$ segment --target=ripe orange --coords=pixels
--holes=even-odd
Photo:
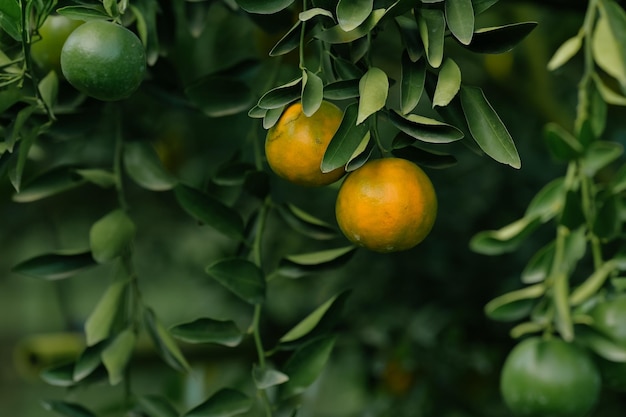
[[[323,101],[319,109],[309,117],[305,116],[300,102],[290,105],[283,113],[276,124],[268,132],[265,143],[266,158],[272,170],[279,176],[293,183],[304,186],[322,186],[335,182],[345,174],[344,168],[339,168],[327,173],[321,171],[321,163],[325,152],[332,138],[340,125],[343,115],[342,111],[332,103]]]
[[[336,216],[340,229],[349,240],[356,244],[377,252],[392,252],[410,249],[422,241],[430,232],[434,224],[437,212],[437,199],[432,183],[423,170],[408,160],[397,158],[384,158],[370,161],[347,176],[338,193],[336,204]]]

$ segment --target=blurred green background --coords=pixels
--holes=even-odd
[[[443,170],[426,169],[438,193],[440,212],[431,236],[412,251],[384,256],[360,250],[342,269],[295,280],[282,278],[271,281],[263,324],[267,346],[309,312],[340,290],[351,289],[332,359],[318,382],[307,393],[300,417],[389,416],[508,417],[498,393],[498,375],[503,359],[514,343],[508,336],[509,325],[486,320],[482,308],[492,297],[519,286],[519,274],[530,256],[555,232],[549,226],[512,254],[490,258],[470,252],[467,242],[476,232],[500,227],[521,216],[528,202],[543,185],[563,172],[564,167],[551,160],[543,144],[542,127],[551,120],[570,128],[574,116],[579,64],[575,61],[553,75],[544,68],[555,48],[576,32],[584,15],[580,3],[504,1],[479,19],[477,27],[534,19],[540,25],[514,52],[493,56],[466,55],[457,50],[464,78],[481,87],[508,127],[522,157],[522,170],[516,170],[476,155],[462,146],[449,146],[459,164]],[[90,225],[116,205],[114,193],[90,185],[27,205],[11,201],[13,190],[7,179],[0,184],[0,361],[0,402],[3,416],[34,417],[50,415],[40,405],[41,399],[74,399],[114,415],[122,388],[99,384],[73,391],[44,384],[36,373],[43,367],[76,355],[83,345],[82,325],[108,283],[111,269],[101,265],[66,281],[41,281],[11,273],[12,264],[55,249],[87,249]],[[123,134],[133,139],[150,140],[170,170],[191,183],[204,181],[246,141],[252,125],[260,123],[243,115],[214,119],[154,98],[149,84],[161,83],[175,89],[208,72],[226,68],[242,58],[263,56],[269,36],[244,17],[231,15],[219,4],[202,17],[189,12],[188,21],[196,36],[181,34],[180,21],[166,5],[160,18],[168,52],[152,70],[147,86],[123,106],[128,117]],[[127,182],[130,213],[138,228],[135,260],[142,297],[168,326],[203,316],[235,320],[242,330],[249,325],[251,311],[203,273],[205,266],[233,250],[233,243],[206,227],[200,227],[178,207],[171,192],[151,193]],[[181,345],[194,366],[194,372],[184,377],[168,369],[147,343],[133,364],[133,385],[138,393],[164,392],[183,409],[199,402],[209,390],[248,379],[255,351],[246,344],[236,349]],[[30,177],[49,162],[105,164],[110,160],[111,144],[98,120],[98,107],[88,114],[60,116],[56,127],[39,142],[41,160],[35,151],[26,172]],[[334,225],[335,186],[317,190],[300,189],[274,177],[270,178],[276,202],[289,201]],[[266,265],[274,266],[282,255],[324,248],[294,233],[288,232],[274,213],[269,219],[265,250]],[[376,45],[378,64],[393,74],[399,61],[395,41],[383,33]],[[594,416],[623,416],[624,396],[605,392]],[[622,114],[611,109],[608,139],[625,143]],[[232,204],[238,204],[227,188],[213,190]],[[262,143],[264,132],[258,127],[256,140]]]

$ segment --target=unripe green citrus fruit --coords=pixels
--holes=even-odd
[[[60,58],[62,49],[65,42],[69,35],[79,26],[83,23],[82,21],[74,20],[61,15],[49,15],[46,19],[38,31],[41,38],[32,43],[31,48],[31,55],[33,60],[37,66],[46,72],[53,70],[59,75],[61,75],[61,69]]]
[[[68,82],[84,94],[105,101],[114,101],[128,97],[137,89],[143,80],[146,67],[146,60],[144,48],[140,40],[134,33],[122,26],[111,22],[96,20],[87,22],[79,27],[67,38],[61,53],[61,65],[63,73]]]

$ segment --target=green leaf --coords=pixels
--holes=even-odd
[[[273,57],[283,55],[288,53],[299,47],[301,34],[302,28],[301,30],[302,21],[298,20],[291,28],[273,47],[268,54]]]
[[[13,272],[36,278],[48,280],[56,280],[69,278],[79,273],[88,268],[96,265],[91,255],[91,252],[61,251],[37,256],[26,260],[19,263],[12,268]]]
[[[170,332],[175,338],[188,343],[214,343],[230,347],[235,347],[241,342],[243,335],[235,323],[231,320],[225,321],[206,318],[199,318],[194,321],[177,325],[171,328]]]
[[[131,358],[133,350],[135,346],[136,336],[133,330],[129,329],[126,329],[118,334],[102,352],[102,361],[109,375],[109,381],[111,385],[116,385],[124,379],[124,374],[128,363]]]
[[[179,183],[174,189],[176,198],[180,206],[191,216],[199,221],[208,225],[227,236],[236,239],[242,239],[244,228],[243,220],[237,211],[235,211],[218,200],[194,188]]]
[[[113,172],[107,170],[101,169],[77,169],[73,171],[80,177],[85,180],[89,182],[97,185],[103,188],[109,188],[114,186],[116,182],[116,178]]]
[[[500,229],[496,230],[483,231],[476,234],[470,241],[470,248],[474,251],[486,255],[498,255],[513,251],[524,241],[527,236],[535,230],[537,226],[541,223],[538,217],[525,216],[510,224]]]
[[[62,7],[56,10],[58,14],[62,15],[71,19],[88,21],[89,20],[109,20],[110,17],[102,5],[85,5],[83,6],[70,6]]]
[[[537,25],[537,22],[522,22],[502,26],[485,28],[475,31],[473,38],[470,44],[466,46],[470,51],[478,53],[497,54],[507,52],[511,50],[527,36],[528,36]]]
[[[21,203],[27,203],[37,201],[72,189],[84,184],[85,180],[75,175],[75,171],[73,167],[67,166],[60,166],[43,173],[28,182],[21,188],[20,192],[13,195],[13,201]]]
[[[417,62],[413,62],[410,58],[409,54],[405,50],[402,55],[401,62],[401,89],[400,93],[401,107],[402,114],[407,114],[414,110],[421,98],[424,90],[426,71],[426,65],[425,60],[418,60]]]
[[[310,20],[315,17],[320,16],[324,16],[334,20],[334,17],[332,12],[328,10],[319,7],[315,7],[306,10],[299,13],[298,17],[300,21],[304,22]]]
[[[414,114],[410,114],[406,116],[402,116],[394,110],[391,110],[389,114],[390,120],[393,125],[408,135],[423,142],[432,143],[448,143],[463,139],[463,133],[455,127],[437,120]]]
[[[592,75],[595,85],[596,89],[599,93],[602,98],[607,104],[623,106],[626,106],[626,96],[623,95],[616,92],[606,85],[597,73],[594,72]]]
[[[7,34],[17,41],[21,41],[21,28],[22,16],[20,4],[17,0],[5,0],[0,3],[0,28],[4,30]]]
[[[473,7],[475,16],[476,15],[478,15],[482,13],[498,2],[500,0],[472,0]]]
[[[582,146],[575,137],[556,123],[548,123],[544,129],[544,136],[550,153],[556,160],[563,161],[568,161],[576,159],[582,154],[583,150]]]
[[[322,31],[315,35],[316,38],[328,43],[333,44],[350,43],[368,34],[371,30],[375,28],[378,23],[387,12],[390,9],[377,9],[372,11],[372,12],[364,22],[358,27],[352,30],[348,31],[343,30],[340,25],[337,25]]]
[[[489,302],[485,307],[485,312],[490,319],[500,321],[515,321],[527,316],[532,308],[535,299],[539,298],[545,294],[547,288],[542,284],[537,284],[518,290],[512,291],[497,297]]]
[[[293,229],[311,238],[319,240],[326,240],[336,238],[338,234],[337,230],[329,224],[315,217],[292,204],[283,204],[276,207],[279,214],[286,223]]]
[[[96,417],[96,414],[95,414],[83,406],[79,404],[70,402],[54,400],[47,400],[42,402],[43,408],[49,411],[53,411],[61,415],[68,417]]]
[[[40,93],[43,101],[47,107],[51,115],[53,115],[53,109],[57,98],[59,82],[58,77],[55,71],[50,71],[45,77],[40,80],[38,87]]]
[[[466,46],[471,42],[474,30],[474,12],[472,2],[471,0],[445,0],[445,14],[448,27],[457,40]]]
[[[206,272],[226,288],[243,300],[253,305],[262,303],[265,298],[266,283],[264,275],[260,268],[250,261],[238,258],[231,258],[218,261],[208,266]]]
[[[223,388],[214,394],[208,399],[202,403],[186,413],[183,417],[229,417],[245,413],[252,407],[252,400],[240,391],[228,388]]]
[[[561,212],[565,201],[566,192],[564,178],[560,177],[551,181],[542,188],[533,198],[527,207],[525,214],[526,217],[539,217],[544,223],[554,217]]]
[[[323,92],[324,88],[322,79],[314,73],[305,69],[303,70],[302,85],[302,103],[303,113],[308,117],[312,116],[320,107],[323,99]]]
[[[74,362],[69,362],[71,363],[67,363],[50,367],[45,369],[41,372],[40,377],[44,382],[50,385],[57,387],[70,387],[76,384],[73,377]]]
[[[621,199],[614,195],[610,195],[601,204],[593,223],[592,229],[595,235],[602,239],[610,240],[616,238],[621,232],[622,223],[621,210]]]
[[[382,109],[385,105],[389,88],[389,81],[385,72],[377,67],[370,67],[360,80],[359,85],[359,92],[360,94],[356,124],[361,124],[371,115]]]
[[[396,16],[395,20],[401,35],[406,52],[409,58],[412,62],[416,62],[423,56],[424,52],[423,45],[420,37],[419,28],[415,19],[405,16]]]
[[[107,345],[107,341],[103,341],[91,346],[86,347],[77,360],[73,367],[73,372],[72,377],[75,382],[79,382],[91,375],[99,368],[102,363],[101,354],[103,350]]]
[[[444,50],[444,42],[446,25],[443,11],[436,9],[420,9],[420,13],[418,16],[418,24],[421,37],[428,61],[433,68],[439,68],[443,60]]]
[[[297,349],[288,360],[285,365],[283,371],[289,376],[289,380],[285,384],[281,385],[281,393],[280,397],[284,399],[304,392],[317,378],[325,366],[329,358],[335,343],[335,336],[324,336],[319,338],[311,340]]]
[[[235,0],[236,2],[241,8],[250,13],[263,14],[273,14],[278,12],[286,8],[292,4],[294,0]]]
[[[555,252],[555,242],[553,241],[536,252],[531,258],[521,273],[521,281],[526,284],[534,284],[542,282],[549,276]]]
[[[611,163],[618,159],[622,155],[624,150],[622,145],[616,142],[602,141],[594,141],[589,147],[583,158],[583,170],[586,176],[592,177],[597,174],[597,172],[606,167]]]
[[[290,255],[280,260],[277,271],[282,275],[291,278],[298,278],[308,275],[335,269],[349,261],[356,250],[353,246],[324,250],[316,252],[294,255]]]
[[[244,83],[237,79],[225,76],[213,75],[208,75],[196,81],[185,88],[185,93],[192,103],[193,103],[206,115],[210,117],[221,117],[240,113],[248,110],[254,102],[254,97],[250,88]]]
[[[448,168],[457,164],[457,159],[452,155],[442,152],[431,150],[422,149],[417,146],[406,146],[399,148],[392,149],[392,154],[397,157],[412,161],[418,165],[436,169]],[[402,132],[401,132],[395,137],[403,136],[413,140],[412,138]]]
[[[129,142],[124,144],[123,159],[125,169],[128,174],[137,184],[146,189],[154,191],[163,191],[172,189],[177,184],[177,180],[165,170],[154,148],[144,141]]]
[[[465,86],[461,88],[461,102],[468,126],[472,135],[481,149],[488,155],[496,161],[509,165],[514,168],[521,168],[521,162],[514,143],[506,127],[485,97],[481,89],[476,87],[467,87]]]
[[[306,335],[315,328],[339,296],[335,295],[318,307],[306,317],[290,330],[279,339],[279,342],[290,342],[298,339]]]
[[[108,338],[110,334],[113,323],[120,308],[121,302],[127,286],[126,282],[117,281],[110,284],[85,322],[85,331],[87,346],[92,346]]]
[[[546,68],[550,71],[553,71],[559,68],[566,63],[572,58],[576,55],[582,46],[583,39],[585,34],[581,31],[575,36],[565,41],[556,51],[548,63]]]
[[[324,98],[331,100],[342,100],[359,97],[359,79],[351,79],[347,80],[342,80],[331,83],[326,85],[324,89]]]
[[[302,87],[301,88],[302,80],[302,76],[283,85],[274,88],[265,93],[258,101],[258,106],[265,109],[274,109],[282,107],[300,98]]]
[[[576,337],[576,341],[582,344],[601,357],[614,362],[626,362],[626,347],[613,341],[595,330],[586,328],[577,329]]]
[[[626,12],[616,3],[612,1],[607,1],[600,4],[601,15],[596,24],[592,40],[592,51],[595,62],[606,72],[617,79],[622,86],[626,86]]]
[[[138,404],[142,411],[149,417],[179,417],[179,413],[165,397],[157,395],[143,395],[138,398]]]
[[[598,268],[578,286],[572,291],[569,297],[569,305],[576,306],[580,305],[598,293],[598,291],[602,288],[610,274],[616,269],[615,262],[608,261]]]
[[[373,0],[339,0],[336,9],[337,20],[340,27],[346,32],[355,29],[363,23],[364,23],[373,10]]]
[[[135,225],[123,209],[116,209],[95,222],[91,227],[89,235],[91,249],[93,258],[99,263],[105,263],[117,258],[129,250],[135,235]]]
[[[357,124],[358,115],[357,104],[353,103],[346,108],[340,125],[334,135],[326,150],[320,166],[322,173],[330,172],[338,168],[345,166],[350,160],[362,141],[364,136],[368,133],[369,127],[368,123],[361,123]]]
[[[438,75],[438,79],[432,103],[433,107],[438,106],[442,107],[448,105],[457,94],[461,85],[461,71],[455,61],[450,58],[446,58],[441,67]]]
[[[263,128],[267,130],[274,126],[278,121],[282,115],[284,110],[285,106],[278,107],[280,108],[270,109],[266,110],[265,114],[263,118]]]
[[[144,322],[147,330],[158,352],[167,364],[177,371],[184,372],[188,371],[190,367],[187,361],[172,337],[151,309],[149,308],[144,310]]]
[[[261,368],[254,364],[253,371],[253,379],[257,388],[261,390],[265,390],[272,387],[283,384],[289,380],[289,377],[285,374],[281,372],[271,368]]]

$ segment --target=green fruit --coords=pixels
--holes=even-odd
[[[622,295],[600,303],[591,311],[591,315],[594,320],[593,327],[616,343],[626,346],[626,296]]]
[[[146,60],[145,53],[142,43],[134,33],[122,26],[107,21],[93,20],[85,23],[75,30],[67,39],[61,53],[61,65],[63,73],[68,82],[84,94],[105,101],[114,101],[128,97],[137,89],[143,80],[146,67]]]
[[[46,19],[38,31],[41,38],[32,43],[31,48],[31,56],[36,65],[46,73],[53,70],[61,76],[61,65],[60,61],[61,51],[66,40],[71,33],[84,22],[73,20],[61,15],[49,15]]]
[[[505,403],[516,416],[525,417],[586,417],[597,401],[601,385],[599,372],[587,353],[575,345],[556,338],[546,340],[536,337],[524,340],[513,349],[505,361],[501,375],[500,388]]]

